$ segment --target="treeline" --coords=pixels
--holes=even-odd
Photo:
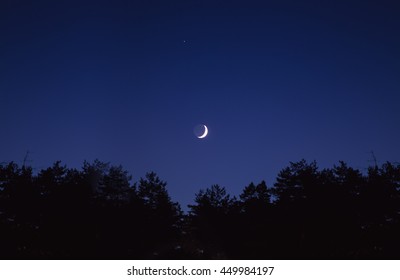
[[[182,212],[179,204],[171,200],[164,182],[154,173],[149,173],[135,184],[131,184],[131,176],[124,168],[97,161],[91,163],[85,162],[81,170],[66,167],[58,162],[34,175],[30,167],[9,163],[0,165],[0,258],[5,259],[382,259],[400,259],[400,165],[391,163],[370,167],[365,174],[341,162],[332,168],[319,170],[316,163],[303,160],[289,165],[278,173],[274,186],[268,188],[265,182],[251,183],[243,189],[239,197],[230,196],[222,186],[214,185],[197,193],[187,215]]]

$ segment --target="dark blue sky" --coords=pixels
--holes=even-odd
[[[218,182],[235,195],[248,183],[265,179],[271,186],[278,171],[292,162],[303,158],[317,161],[321,167],[330,167],[341,159],[362,170],[370,164],[372,149],[380,162],[400,160],[400,30],[400,7],[397,1],[125,1],[31,1],[3,0],[0,4],[0,123],[1,127],[0,148],[1,161],[14,161],[21,163],[28,149],[30,164],[37,169],[49,166],[56,160],[61,160],[70,167],[80,167],[84,161],[98,159],[122,165],[133,174],[135,182],[148,171],[156,171],[162,179],[167,181],[170,194],[184,205],[192,201],[195,192]],[[199,141],[193,134],[193,126],[204,122],[209,128],[209,136]]]

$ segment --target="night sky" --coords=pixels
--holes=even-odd
[[[364,171],[371,163],[373,151],[379,163],[400,161],[400,5],[398,1],[188,1],[33,1],[1,0],[0,5],[0,162],[14,161],[21,164],[27,151],[29,162],[35,170],[48,167],[58,159],[69,167],[81,167],[84,160],[92,161],[96,158],[126,168],[136,181],[148,171],[154,171],[168,183],[168,190],[173,199],[185,205],[192,202],[197,191],[215,184],[223,185],[231,194],[237,194],[252,181],[257,182],[265,179],[271,187],[278,172],[292,161],[316,160],[320,167],[331,167],[340,160]],[[210,131],[205,139],[197,139],[192,130],[199,124],[206,124]]]

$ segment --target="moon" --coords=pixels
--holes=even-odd
[[[200,136],[197,137],[200,139],[205,138],[206,137],[208,133],[208,129],[206,125],[203,125],[204,129],[204,133]]]
[[[198,139],[202,139],[206,137],[207,136],[209,131],[207,126],[203,124],[199,124],[194,127],[193,131],[195,135]]]

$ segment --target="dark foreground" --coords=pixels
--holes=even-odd
[[[223,187],[216,185],[198,192],[188,214],[183,214],[178,203],[172,202],[168,194],[165,183],[153,173],[149,173],[136,184],[132,185],[130,175],[120,166],[113,166],[97,161],[90,163],[85,162],[82,170],[70,169],[58,163],[33,175],[31,168],[11,163],[0,165],[0,258],[5,259],[400,259],[400,166],[392,163],[371,167],[365,175],[342,162],[330,169],[319,170],[315,162],[308,163],[304,160],[290,165],[279,173],[272,189],[263,182],[246,186],[238,198],[229,196]]]

